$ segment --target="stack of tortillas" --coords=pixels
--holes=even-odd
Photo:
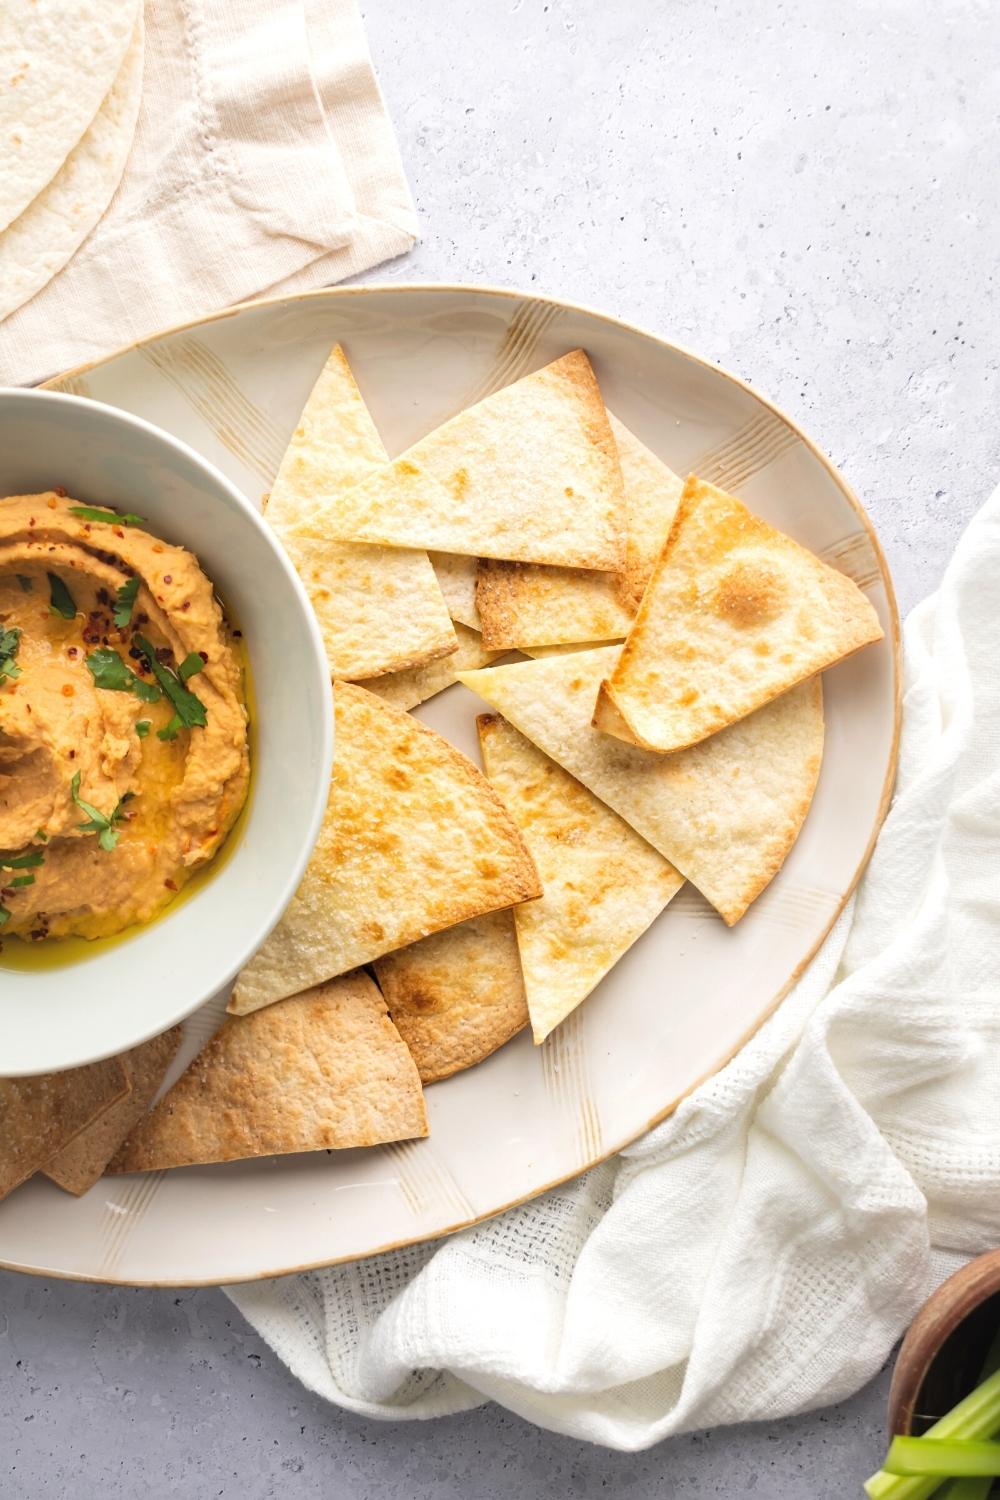
[[[854,584],[727,495],[692,477],[686,484],[606,410],[589,358],[579,349],[465,410],[391,461],[339,346],[320,374],[275,480],[266,512],[303,577],[327,643],[336,712],[336,756],[326,817],[308,870],[282,920],[237,980],[226,1025],[117,1152],[111,1171],[141,1170],[426,1134],[420,1087],[480,1061],[529,1023],[539,1043],[584,1000],[689,879],[729,924],[738,921],[781,866],[807,815],[824,747],[820,671],[882,634],[874,610]],[[478,719],[483,771],[407,710],[460,680],[496,710]],[[490,666],[502,651],[521,658]]]
[[[141,0],[3,0],[0,19],[0,320],[34,296],[70,259],[104,213],[122,177],[136,127],[142,87],[143,47]]]

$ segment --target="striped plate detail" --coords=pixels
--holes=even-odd
[[[871,539],[866,531],[857,531],[822,550],[819,555],[823,560],[851,578],[860,589],[867,590],[880,583],[882,575]]]
[[[540,1050],[546,1094],[569,1125],[574,1134],[576,1156],[579,1166],[586,1165],[602,1154],[604,1148],[600,1116],[590,1090],[582,1012],[577,1008],[546,1039]]]
[[[276,473],[287,445],[288,434],[281,432],[267,415],[249,399],[218,356],[198,339],[190,336],[178,336],[153,344],[138,346],[137,353],[174,386],[211,429],[222,444],[242,463],[270,484]]]
[[[160,1172],[142,1174],[132,1179],[120,1179],[121,1189],[117,1197],[106,1201],[99,1229],[103,1247],[98,1273],[99,1278],[112,1278],[118,1269],[129,1240],[144,1217],[161,1186],[165,1174]]]
[[[533,365],[538,344],[545,333],[565,315],[565,310],[557,306],[542,303],[520,302],[516,305],[492,366],[455,409],[460,410],[472,405],[522,377]]]
[[[765,411],[755,417],[731,437],[704,454],[699,461],[688,467],[702,479],[730,492],[737,489],[801,441],[797,434],[775,415]]]
[[[401,1193],[414,1216],[445,1210],[456,1221],[464,1221],[476,1218],[476,1211],[464,1194],[446,1166],[435,1156],[427,1141],[407,1141],[384,1144],[378,1148],[382,1154],[388,1156],[395,1168]]]

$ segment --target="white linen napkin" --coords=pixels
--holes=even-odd
[[[684,1429],[779,1416],[845,1398],[874,1374],[933,1283],[965,1256],[1000,1243],[1000,527],[999,489],[964,534],[938,593],[912,612],[905,631],[906,692],[897,794],[863,884],[804,978],[742,1053],[645,1139],[569,1186],[453,1238],[339,1268],[227,1289],[239,1309],[307,1386],[346,1408],[380,1418],[429,1418],[494,1400],[540,1425],[617,1448],[638,1449]]]
[[[260,294],[324,285],[362,271],[411,247],[416,235],[416,215],[373,70],[356,0],[147,0],[143,94],[138,127],[124,176],[107,212],[62,272],[0,325],[0,383],[32,383],[167,326]]]

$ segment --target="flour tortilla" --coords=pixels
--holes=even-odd
[[[247,1013],[471,917],[538,896],[540,888],[534,866],[507,811],[478,769],[449,743],[419,721],[357,685],[335,685],[336,751],[329,803],[319,839],[304,878],[278,926],[238,978],[229,1011]]]
[[[109,1166],[111,1174],[148,1171],[297,1152],[361,1147],[427,1135],[426,1117],[418,1074],[373,982],[359,972],[299,994],[250,1017],[230,1017],[163,1098],[133,1132]]]
[[[0,319],[4,318],[38,292],[68,262],[102,216],[122,178],[135,133],[141,96],[144,52],[141,10],[135,18],[131,39],[109,91],[84,132],[51,178],[0,234]],[[7,157],[7,137],[0,137],[5,142],[0,161]],[[0,102],[7,91],[0,87]],[[5,56],[2,67],[9,67]]]
[[[479,566],[476,600],[485,645],[500,649],[621,640],[628,634],[646,582],[669,531],[683,487],[682,481],[609,412],[608,416],[620,460],[624,488],[622,518],[625,534],[625,563],[621,574],[484,560]]]
[[[265,512],[303,580],[322,631],[332,677],[352,679],[372,677],[409,669],[456,652],[457,642],[447,607],[426,552],[393,549],[303,537],[295,530],[300,518],[312,510],[319,495],[346,491],[387,462],[387,454],[340,345],[335,347],[313,388],[274,481]]]
[[[457,680],[456,673],[461,670],[472,670],[486,665],[497,659],[502,653],[484,649],[481,636],[455,621],[453,627],[458,640],[458,649],[454,654],[408,670],[366,680],[358,684],[401,709],[411,709],[450,686]]]
[[[629,745],[594,728],[590,720],[598,686],[612,671],[621,648],[613,646],[586,652],[574,652],[461,674],[460,679],[622,817],[705,895],[730,925],[736,922],[777,872],[795,840],[810,805],[820,767],[823,743],[822,693],[819,678],[801,685],[747,718],[689,750],[666,756]]]
[[[14,1079],[0,1079],[0,1201],[37,1171],[41,1170],[54,1154],[65,1148],[93,1121],[128,1093],[129,1084],[118,1058],[111,1059],[59,1073]]]
[[[752,514],[739,500],[692,476],[687,482],[670,536],[644,595],[640,610],[611,676],[601,687],[593,722],[604,731],[651,750],[678,751],[707,738],[884,634],[873,608],[852,580]]]
[[[498,715],[482,715],[477,721],[485,772],[518,825],[538,869],[544,890],[541,899],[515,908],[514,919],[534,1040],[540,1044],[587,996],[663,910],[684,882],[682,875],[620,817]]]
[[[452,620],[480,633],[482,628],[476,604],[476,588],[479,560],[474,557],[431,551],[430,558]]]
[[[176,1027],[122,1055],[119,1059],[129,1085],[129,1093],[102,1113],[71,1142],[46,1163],[44,1173],[57,1185],[75,1196],[81,1196],[101,1178],[108,1164],[130,1132],[147,1111],[181,1042],[181,1028]]]
[[[363,479],[352,491],[331,497],[301,522],[301,534],[410,548],[426,547],[445,552],[613,571],[623,565],[622,484],[617,453],[598,386],[587,356],[579,349],[466,410],[418,442],[392,464]]]
[[[0,9],[0,54],[3,70],[0,91],[0,230],[5,229],[43,191],[87,130],[115,82],[132,39],[141,8],[137,0],[5,0]]]
[[[625,607],[633,614],[637,610],[650,576],[670,531],[683,489],[683,480],[633,434],[619,419],[609,412],[609,420],[616,443],[623,479],[627,514],[625,561],[619,580],[620,597]]]
[[[484,1060],[527,1025],[529,1019],[512,911],[501,910],[464,922],[375,961],[375,971],[392,1019],[411,1052],[424,1085],[445,1078]]]

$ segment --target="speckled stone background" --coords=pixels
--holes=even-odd
[[[480,281],[536,288],[596,305],[687,344],[750,380],[793,415],[846,471],[878,525],[905,609],[934,587],[961,528],[998,478],[998,102],[1000,98],[1000,10],[986,0],[424,0],[368,0],[365,10],[372,48],[421,212],[423,240],[413,254],[376,274],[380,280]],[[618,1455],[539,1432],[493,1407],[430,1425],[369,1423],[324,1405],[295,1383],[219,1293],[103,1289],[0,1275],[0,1497],[241,1499],[491,1500],[495,1497],[757,1497],[773,1500],[836,1500],[855,1494],[880,1455],[887,1374],[845,1406],[780,1423],[680,1438],[639,1456]]]

